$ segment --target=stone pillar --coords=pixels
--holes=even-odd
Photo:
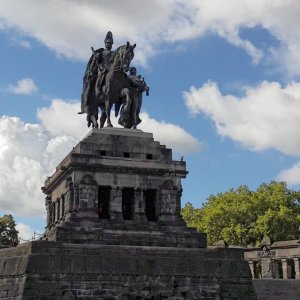
[[[109,210],[111,219],[117,220],[121,220],[123,219],[122,212],[122,189],[118,187],[113,187],[111,190],[110,208]]]
[[[65,214],[65,196],[64,193],[61,197],[60,202],[60,217],[63,218]]]
[[[181,215],[181,204],[182,190],[183,192],[182,186],[179,187],[181,188],[177,191],[176,196],[175,212],[176,215]]]
[[[60,209],[60,198],[56,200],[56,216],[57,214],[56,220],[59,221],[61,217],[60,212],[61,214]]]
[[[74,208],[74,188],[71,175],[66,178],[65,185],[66,190],[65,197],[65,214],[72,211]]]
[[[74,186],[74,197],[73,210],[75,210],[75,211],[79,209],[79,188],[78,186]]]
[[[295,279],[300,279],[300,269],[299,258],[294,258],[293,261],[294,259],[295,271]]]
[[[264,258],[261,260],[262,270],[262,278],[265,279],[272,279],[273,277],[272,262],[271,258]]]
[[[134,200],[135,198],[134,205],[134,211],[133,216],[134,220],[141,221],[146,221],[145,208],[145,202],[144,191],[140,188],[136,188],[134,191]]]
[[[55,202],[52,202],[51,205],[51,217],[52,215],[51,219],[53,225],[55,222],[56,215],[55,208]]]
[[[252,277],[253,278],[255,278],[254,261],[248,261],[249,266],[251,271]]]
[[[54,201],[53,204],[53,223],[56,223],[57,219],[57,201]]]
[[[51,196],[49,195],[47,195],[45,199],[45,203],[47,215],[47,219],[46,221],[47,223],[47,227],[49,227],[51,225],[52,221],[52,211],[51,200]]]
[[[283,279],[288,279],[288,264],[287,259],[281,259],[282,263],[282,269],[283,275]]]
[[[159,219],[164,221],[167,220],[172,216],[170,206],[169,208],[170,199],[171,199],[170,195],[169,190],[165,190],[161,189],[159,195]]]

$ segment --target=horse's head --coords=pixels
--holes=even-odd
[[[132,45],[128,42],[122,48],[122,53],[121,57],[123,70],[124,72],[128,72],[129,71],[130,63],[134,56],[134,51],[133,51],[136,46],[136,44]]]

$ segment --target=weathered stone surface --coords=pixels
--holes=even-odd
[[[23,299],[64,299],[114,299],[242,299],[256,299],[251,283],[249,268],[243,258],[243,253],[235,249],[199,249],[156,247],[115,246],[71,244],[66,244],[55,242],[39,241],[21,245],[12,250],[0,250],[0,261],[6,259],[7,255],[16,256],[17,264],[23,267],[22,275],[17,269],[12,270],[4,266],[0,272],[0,279],[10,274],[10,282],[0,281],[1,299],[9,300],[8,293],[14,290],[14,299],[22,294]]]
[[[257,295],[257,299],[260,300],[299,300],[300,290],[300,280],[293,280],[273,279],[256,279],[252,281]]]
[[[182,189],[181,181],[187,174],[185,162],[172,160],[172,151],[154,140],[152,134],[139,131],[114,129],[94,130],[75,147],[59,165],[55,173],[46,180],[43,190],[46,195],[47,223],[46,232],[43,240],[22,244],[15,248],[0,249],[0,299],[6,300],[19,299],[39,299],[64,300],[68,299],[135,300],[157,300],[161,299],[178,300],[206,299],[217,300],[256,300],[248,264],[243,257],[243,250],[226,248],[207,249],[206,235],[187,227],[180,214]]]
[[[59,241],[73,243],[121,244],[126,245],[189,247],[207,247],[206,235],[187,228],[180,214],[182,186],[181,188],[181,179],[186,177],[187,172],[185,162],[172,160],[172,151],[154,140],[152,134],[139,131],[114,128],[104,128],[100,130],[94,129],[83,139],[63,161],[52,176],[48,178],[43,189],[47,196],[46,201],[48,219],[46,238],[51,241]],[[133,189],[132,218],[124,219],[124,208],[122,202],[122,194],[124,189]],[[107,187],[109,191],[107,217],[103,218],[99,217],[101,194],[99,187]],[[154,213],[151,220],[147,216],[147,191],[152,191]]]

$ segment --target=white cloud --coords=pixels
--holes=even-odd
[[[281,171],[276,180],[288,182],[287,183],[287,184],[292,185],[300,185],[300,161],[297,162],[297,163],[290,168],[285,170]]]
[[[141,116],[142,122],[139,126],[139,128],[146,132],[153,132],[155,140],[159,141],[164,144],[168,147],[173,149],[177,152],[182,153],[187,153],[199,151],[202,147],[198,140],[196,139],[182,128],[177,125],[169,123],[162,121],[160,122],[152,118],[146,113],[142,113]]]
[[[76,144],[76,140],[70,136],[52,136],[43,126],[36,124],[26,124],[18,118],[4,116],[0,118],[0,179],[0,205],[1,209],[9,213],[20,215],[34,216],[44,214],[44,197],[41,191],[41,187],[47,176],[52,173],[56,166],[72,148]]]
[[[19,80],[16,85],[9,85],[7,89],[10,92],[16,94],[30,95],[37,91],[37,88],[35,84],[33,79],[29,78],[25,78],[20,80]]]
[[[259,86],[246,88],[244,97],[238,97],[231,95],[222,95],[216,83],[212,82],[208,82],[200,88],[191,87],[189,91],[184,93],[184,98],[187,106],[192,114],[197,114],[202,113],[211,119],[215,124],[218,134],[223,137],[228,137],[248,148],[255,151],[264,150],[273,148],[285,154],[300,156],[300,136],[298,130],[300,127],[300,82],[293,82],[284,87],[276,82],[268,82],[264,81]]]
[[[0,7],[0,28],[15,28],[22,31],[24,35],[32,36],[53,50],[70,58],[82,59],[86,60],[90,53],[90,46],[99,47],[103,47],[103,43],[106,32],[111,29],[115,36],[115,43],[120,44],[130,40],[130,42],[137,42],[140,47],[136,54],[136,59],[141,62],[145,62],[145,56],[152,54],[154,45],[146,40],[154,41],[158,39],[157,35],[159,32],[162,24],[166,22],[170,13],[170,9],[169,1],[162,2],[157,0],[143,2],[136,0],[116,3],[112,1],[87,1],[75,0],[71,2],[67,0],[40,1],[34,2],[26,0],[22,1],[12,0],[9,3],[1,2]],[[69,15],[64,14],[67,10]]]
[[[76,115],[80,108],[80,102],[67,102],[60,99],[54,99],[49,107],[42,108],[38,110],[38,117],[41,124],[27,124],[23,122],[18,118],[5,116],[0,117],[0,205],[0,209],[8,213],[25,216],[40,216],[45,213],[44,202],[44,196],[41,191],[41,187],[47,176],[51,175],[58,164],[71,150],[90,130],[86,126],[85,115]],[[145,112],[141,115],[144,124],[141,129],[152,132],[157,140],[178,152],[185,153],[199,150],[200,146],[199,142],[183,129],[176,125],[163,122],[159,122],[151,118]],[[117,125],[117,120],[113,116],[112,121],[114,125]]]
[[[61,99],[54,99],[51,104],[50,107],[46,107],[39,109],[37,114],[39,119],[41,123],[53,136],[62,135],[69,135],[74,137],[79,140],[83,138],[87,131],[85,117],[87,115],[80,115],[76,114],[80,111],[80,103],[74,100],[68,100],[67,102]]]
[[[157,0],[108,1],[57,0],[49,1],[12,0],[0,3],[0,28],[15,28],[24,35],[33,37],[58,53],[73,58],[86,60],[90,53],[90,46],[102,47],[105,34],[109,30],[113,31],[117,45],[123,43],[127,40],[137,43],[135,62],[146,64],[148,58],[157,52],[163,42],[174,42],[197,38],[209,33],[214,33],[225,39],[230,43],[245,50],[252,58],[254,63],[258,63],[263,57],[268,58],[272,56],[274,60],[292,75],[300,75],[300,33],[297,29],[300,24],[300,2],[296,0],[281,1],[277,0],[262,0],[258,1],[248,0],[232,0],[228,1],[220,0],[169,0],[161,1]],[[267,55],[248,40],[240,36],[241,29],[252,28],[256,26],[262,27],[271,33],[280,43],[279,48],[270,48]],[[66,17],[65,11],[69,11]]]

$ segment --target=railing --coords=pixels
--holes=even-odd
[[[26,242],[29,242],[39,240],[43,237],[41,236],[44,236],[44,233],[40,233],[34,232],[32,238],[30,239],[24,239],[20,237],[19,236],[18,243],[19,244]]]

